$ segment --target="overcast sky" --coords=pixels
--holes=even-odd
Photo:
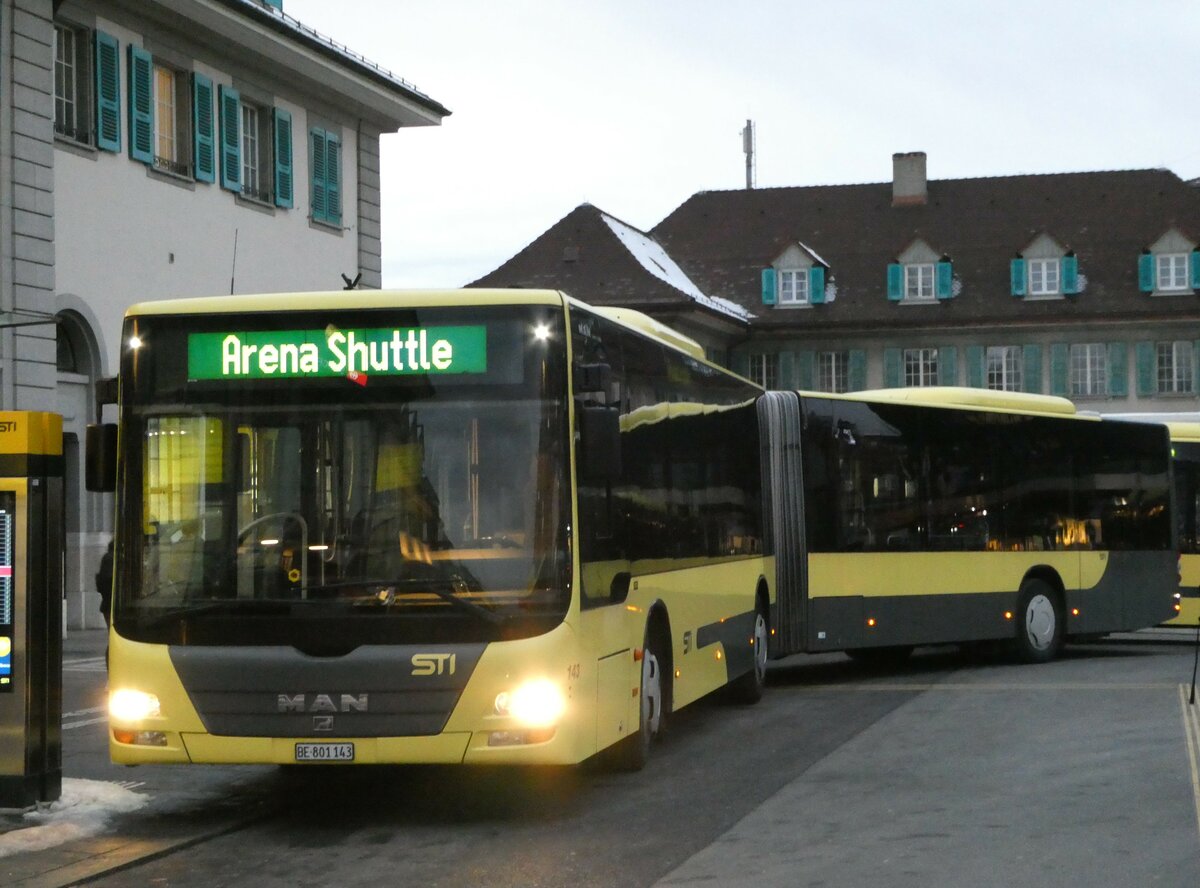
[[[743,188],[746,170],[740,133],[747,118],[756,123],[758,188],[890,181],[893,152],[926,151],[930,179],[1165,166],[1185,178],[1200,177],[1200,114],[1195,113],[1196,59],[1200,57],[1200,6],[1195,1],[933,0],[592,0],[284,0],[285,12],[395,73],[453,112],[441,125],[383,136],[383,280],[386,287],[461,286],[496,268],[583,201],[646,231],[697,191]]]

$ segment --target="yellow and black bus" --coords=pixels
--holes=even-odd
[[[89,434],[89,489],[116,489],[118,503],[110,639],[110,752],[118,763],[576,763],[600,753],[618,767],[639,768],[669,714],[719,689],[746,703],[763,693],[768,658],[812,650],[890,657],[919,645],[1008,638],[1028,660],[1051,659],[1066,639],[1152,625],[1170,616],[1175,567],[1166,428],[1081,416],[1063,399],[961,390],[902,390],[839,396],[767,391],[706,361],[700,346],[636,312],[589,307],[556,291],[462,290],[406,293],[366,291],[206,298],[141,304],[126,312],[119,376],[118,427]]]
[[[349,292],[204,298],[141,304],[126,312],[119,376],[119,442],[99,428],[89,449],[89,487],[116,489],[118,508],[110,648],[110,751],[118,763],[575,763],[602,752],[618,767],[639,768],[666,715],[720,688],[748,703],[762,694],[773,571],[763,546],[756,402],[762,389],[705,361],[701,347],[635,311],[593,309],[558,292],[464,290],[448,292]]]
[[[915,645],[1009,639],[1029,662],[1052,659],[1066,640],[1152,626],[1171,616],[1177,564],[1171,517],[1169,443],[1165,426],[1110,420],[1078,413],[1070,400],[1054,397],[957,388],[908,388],[839,396],[769,391],[762,399],[767,539],[774,542],[778,606],[772,614],[772,653],[843,650],[863,659],[905,656]]]

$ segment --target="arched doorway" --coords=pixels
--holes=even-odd
[[[76,310],[64,310],[55,315],[57,354],[57,411],[63,415],[65,554],[64,595],[64,626],[68,629],[104,628],[94,576],[111,532],[112,495],[87,493],[83,486],[83,443],[87,424],[96,421],[94,399],[95,384],[101,373],[102,364],[97,340],[85,318]]]

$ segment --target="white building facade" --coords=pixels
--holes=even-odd
[[[7,212],[0,213],[0,410],[53,410],[64,415],[67,547],[67,624],[70,629],[102,625],[92,575],[111,531],[112,499],[82,492],[82,444],[87,423],[98,421],[95,383],[116,373],[121,322],[125,307],[136,302],[214,294],[341,289],[348,280],[366,288],[381,286],[379,148],[381,136],[411,126],[437,125],[450,111],[406,82],[287,16],[279,3],[260,0],[0,0],[0,203]]]

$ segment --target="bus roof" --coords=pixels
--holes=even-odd
[[[595,306],[573,300],[571,301],[586,307],[592,311],[615,322],[634,329],[646,336],[661,341],[702,361],[706,360],[704,349],[698,342],[649,316],[641,312],[632,309],[607,306]]]
[[[563,305],[564,293],[553,290],[515,289],[464,289],[393,290],[343,290],[297,293],[280,293],[202,297],[143,302],[132,305],[126,310],[126,317],[149,315],[175,315],[334,309],[360,309],[426,307],[443,307],[463,305],[542,304]]]
[[[961,387],[933,386],[874,390],[852,393],[847,396],[852,399],[879,402],[902,402],[927,406],[989,410],[1006,412],[1068,416],[1080,416],[1071,400],[1056,396]]]
[[[1168,429],[1171,440],[1177,442],[1200,442],[1200,422],[1181,422],[1169,421],[1165,423]]]

